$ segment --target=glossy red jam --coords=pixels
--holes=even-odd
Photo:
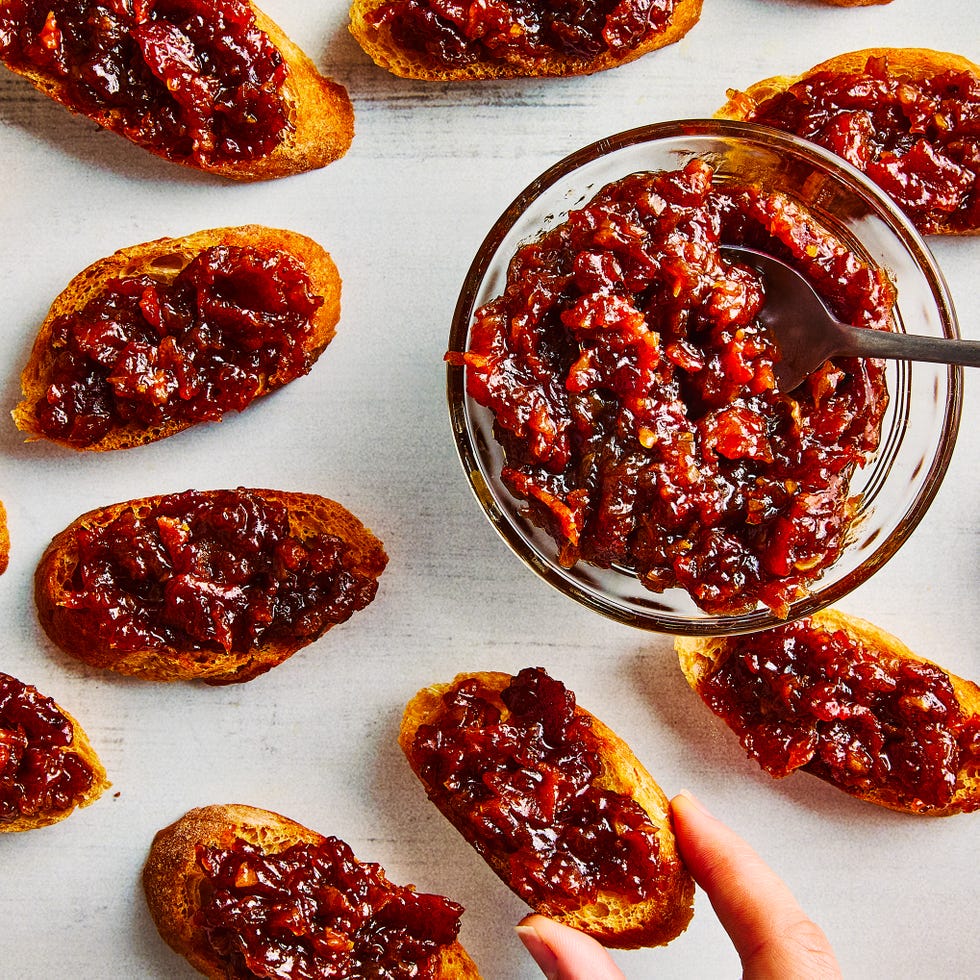
[[[421,53],[443,68],[458,68],[480,60],[524,62],[553,57],[594,58],[605,53],[622,54],[633,50],[645,41],[665,31],[678,0],[503,0],[491,2],[448,2],[444,0],[388,0],[374,13],[374,21],[387,24],[395,41],[403,48]]]
[[[238,839],[229,850],[198,846],[197,861],[205,876],[200,910],[195,914],[195,924],[203,930],[212,949],[226,965],[228,978],[281,978],[285,980],[313,980],[317,978],[361,977],[382,980],[427,980],[434,977],[439,950],[455,941],[463,908],[441,896],[417,893],[411,888],[391,885],[379,865],[358,862],[347,845],[334,837],[317,844],[297,844],[272,855]]]
[[[872,57],[862,72],[819,72],[759,104],[747,118],[783,129],[825,146],[863,171],[894,199],[920,229],[926,232],[967,231],[980,228],[980,77],[965,71],[947,71],[920,79],[890,71],[886,57]]]
[[[413,765],[434,801],[453,816],[454,824],[481,854],[506,860],[510,884],[530,905],[545,900],[571,910],[595,900],[599,891],[612,891],[637,902],[657,892],[673,861],[661,858],[657,830],[647,813],[629,797],[593,785],[603,772],[589,717],[575,713],[575,696],[540,668],[522,670],[499,696],[507,710],[502,713],[495,695],[472,678],[445,694],[442,715],[432,724],[418,726],[412,749]]]
[[[190,423],[219,420],[225,412],[243,410],[253,399],[310,371],[315,357],[308,344],[322,298],[313,294],[310,278],[300,262],[285,252],[242,246],[214,246],[203,251],[169,282],[147,275],[113,280],[80,311],[57,319],[50,339],[54,355],[44,396],[34,405],[38,429],[48,436],[80,448],[92,445],[119,427],[134,423],[151,430],[172,421]]]
[[[790,262],[806,275],[840,317],[859,326],[888,329],[895,292],[883,273],[871,270],[789,199],[748,186],[716,185],[709,165],[695,159],[683,171],[634,174],[608,185],[559,225],[518,250],[510,264],[504,293],[475,312],[466,353],[446,355],[450,363],[465,364],[468,394],[493,413],[495,437],[505,452],[501,480],[557,542],[559,562],[569,568],[579,560],[631,570],[650,591],[685,588],[703,610],[727,614],[751,610],[760,601],[780,614],[840,555],[855,506],[848,483],[877,447],[887,394],[882,365],[869,359],[830,361],[790,395],[776,389],[773,374],[775,347],[757,315],[764,300],[764,283],[756,270],[733,263],[719,249],[722,243],[747,244]]]
[[[947,675],[936,666],[873,653],[842,631],[829,631],[806,619],[777,628],[729,641],[728,653],[700,687],[703,699],[737,733],[749,754],[774,776],[783,776],[801,768],[846,789],[863,792],[885,790],[924,812],[950,803],[961,767],[980,766],[980,718],[964,716]]]
[[[0,6],[0,56],[13,70],[35,73],[65,88],[58,100],[141,145],[174,161],[191,161],[202,165],[253,160],[274,151],[291,127],[282,91],[288,71],[281,54],[266,34],[257,28],[252,8],[242,0],[103,0],[99,4],[74,0],[8,0]]]
[[[167,647],[183,650],[246,652],[263,643],[309,642],[369,604],[377,590],[377,578],[350,567],[348,544],[332,534],[319,534],[302,538],[291,533],[286,506],[247,489],[173,493],[137,514],[127,509],[108,525],[83,527],[77,534],[78,562],[64,602],[82,627],[118,653]]]
[[[0,672],[0,823],[15,821],[22,817],[31,818],[75,807],[91,788],[94,776],[90,767],[71,750],[74,739],[74,725],[58,708],[54,701],[9,675]]]

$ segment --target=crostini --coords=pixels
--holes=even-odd
[[[167,437],[199,423],[220,420],[225,413],[242,411],[255,400],[309,372],[334,335],[340,312],[341,281],[330,255],[314,241],[298,233],[255,225],[204,230],[179,238],[164,238],[122,249],[86,268],[57,296],[39,330],[21,380],[23,397],[13,412],[14,421],[30,440],[45,439],[73,449],[100,451],[131,448]]]
[[[233,804],[196,808],[156,834],[141,876],[149,911],[163,939],[203,974],[211,978],[244,977],[411,977],[420,980],[479,980],[477,968],[457,939],[462,907],[441,896],[417,893],[412,886],[392,885],[379,865],[360,862],[341,839],[324,836],[278,814],[248,806]]]
[[[449,5],[428,0],[354,0],[350,9],[350,32],[376,64],[401,77],[431,81],[460,81],[529,76],[559,76],[582,75],[613,68],[681,39],[700,18],[703,0],[657,0],[629,3],[602,0],[585,13],[574,5],[549,4],[539,0],[527,3],[503,2],[492,6],[476,2]]]
[[[63,820],[77,808],[90,805],[110,786],[105,769],[81,725],[52,699],[8,674],[0,672],[0,832],[16,832],[40,828]]]
[[[186,491],[117,503],[85,513],[52,539],[35,572],[35,599],[41,625],[58,648],[91,666],[160,681],[200,679],[215,685],[246,682],[274,667],[373,601],[388,558],[380,541],[345,507],[320,495],[242,488],[235,490]]]
[[[798,770],[808,772],[857,797],[901,812],[944,815],[980,809],[980,687],[914,654],[904,643],[867,621],[827,609],[809,618],[768,631],[727,638],[678,638],[674,644],[684,673],[693,690],[732,728],[751,757],[773,776],[781,777]]]
[[[57,102],[164,159],[232,179],[250,181],[280,177],[322,167],[345,154],[353,138],[353,108],[344,87],[320,75],[311,60],[260,10],[247,0],[183,0],[179,3],[96,4],[61,0],[0,0],[0,61]]]
[[[874,48],[845,53],[823,62],[800,75],[772,77],[753,84],[743,92],[731,88],[728,101],[715,115],[720,118],[750,121],[770,125],[824,146],[860,169],[899,205],[922,233],[934,234],[980,234],[980,67],[960,55],[920,48]]]
[[[608,947],[634,948],[667,944],[685,929],[693,913],[694,882],[682,864],[670,824],[667,798],[622,739],[577,704],[574,695],[540,668],[527,668],[515,676],[492,671],[458,675],[452,682],[424,688],[406,706],[400,730],[399,743],[433,803],[511,889],[537,911],[589,934]]]

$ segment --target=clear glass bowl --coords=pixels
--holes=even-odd
[[[747,182],[782,191],[802,203],[864,259],[884,268],[899,290],[895,316],[898,330],[939,337],[958,337],[957,323],[947,286],[926,244],[902,213],[856,169],[816,145],[761,125],[720,120],[682,120],[642,127],[601,140],[561,160],[530,184],[496,221],[469,269],[455,311],[449,343],[451,351],[465,352],[474,310],[503,292],[509,261],[520,246],[563,221],[570,210],[584,205],[605,184],[635,172],[679,169],[696,156],[715,167],[715,181]],[[891,361],[886,374],[891,403],[884,420],[880,448],[871,463],[856,472],[850,490],[862,496],[846,549],[806,595],[790,605],[789,620],[814,613],[854,590],[895,554],[926,512],[946,471],[957,433],[961,404],[962,369],[943,365]],[[681,635],[728,635],[772,627],[784,621],[764,607],[739,615],[714,615],[699,609],[684,589],[649,592],[629,570],[599,568],[581,561],[569,570],[558,565],[556,541],[522,516],[522,501],[512,497],[500,480],[502,453],[494,438],[492,414],[466,395],[464,368],[449,365],[447,381],[451,422],[463,468],[487,517],[513,551],[533,570],[563,593],[598,612],[635,627]]]

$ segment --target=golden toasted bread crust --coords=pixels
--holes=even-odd
[[[600,892],[594,903],[571,912],[546,896],[532,906],[535,911],[587,933],[610,948],[638,948],[666,944],[683,932],[693,915],[694,883],[681,863],[670,821],[668,799],[625,742],[593,715],[576,704],[576,713],[591,720],[596,750],[602,759],[602,773],[593,785],[631,798],[642,807],[658,830],[660,853],[672,870],[662,883],[659,893],[637,904],[611,892]],[[499,695],[514,680],[511,675],[499,672],[476,672],[458,674],[451,683],[433,685],[419,691],[405,707],[399,735],[399,743],[414,772],[422,779],[413,748],[415,735],[420,725],[436,723],[445,709],[443,696],[467,680],[474,679],[496,696],[493,702],[505,718],[509,712]],[[422,781],[430,797],[446,818],[469,840],[465,824]],[[490,853],[484,856],[492,870],[510,887],[510,877],[506,855]]]
[[[0,575],[6,570],[9,564],[10,546],[10,537],[6,510],[2,502],[0,502]]]
[[[202,931],[193,923],[193,916],[200,907],[203,876],[196,859],[196,847],[200,845],[228,849],[237,840],[243,840],[271,855],[299,843],[319,844],[325,840],[324,836],[274,812],[238,804],[226,804],[194,809],[156,834],[143,870],[142,882],[149,911],[163,939],[204,975],[221,980],[227,976],[225,963],[213,952]],[[479,972],[458,940],[442,951],[436,975],[441,980],[465,979],[479,980]]]
[[[897,638],[868,621],[831,609],[826,609],[810,617],[814,625],[829,632],[842,631],[869,652],[883,658],[895,658],[930,664],[939,668],[949,679],[961,708],[966,716],[980,716],[980,687],[947,671],[939,665],[916,654]],[[850,787],[836,787],[866,801],[901,812],[940,816],[980,809],[980,773],[974,765],[973,770],[961,769],[953,796],[947,807],[923,810],[888,787],[866,792]],[[692,689],[700,694],[705,681],[725,659],[737,642],[744,642],[746,638],[703,638],[677,637],[674,644],[681,668]]]
[[[894,75],[914,79],[926,79],[950,71],[968,73],[980,78],[980,66],[960,55],[923,48],[876,47],[849,52],[831,58],[798,75],[792,76],[775,76],[756,82],[743,91],[728,89],[728,101],[715,113],[715,117],[740,121],[748,120],[758,107],[767,100],[784,92],[792,86],[822,72],[847,73],[863,73],[870,58],[886,58],[889,72]],[[935,234],[968,235],[980,233],[980,228],[955,228],[930,224],[924,231]]]
[[[62,750],[61,755],[75,755],[90,768],[93,777],[91,785],[83,796],[74,800],[65,808],[28,816],[23,815],[12,821],[0,821],[0,832],[19,832],[35,829],[57,823],[71,815],[78,808],[87,807],[100,797],[111,785],[104,767],[90,741],[86,732],[75,718],[61,706],[55,703],[56,708],[71,723],[73,731],[71,744]]]
[[[314,316],[313,328],[306,344],[306,352],[314,362],[334,337],[340,314],[341,281],[332,257],[312,239],[295,232],[255,225],[202,230],[186,236],[160,239],[124,248],[92,264],[78,274],[56,298],[40,328],[21,378],[22,400],[12,412],[16,426],[28,435],[28,440],[45,439],[76,450],[99,451],[126,449],[156,441],[198,424],[188,420],[172,419],[158,426],[147,427],[137,420],[114,428],[97,441],[83,447],[49,436],[40,429],[34,408],[49,386],[57,352],[51,343],[56,322],[60,317],[77,313],[102,292],[108,283],[116,279],[147,275],[163,283],[169,283],[202,252],[216,246],[254,247],[288,254],[301,264],[309,277],[313,294],[323,298],[323,303]],[[260,397],[282,386],[283,382],[274,374],[266,378],[256,397]]]
[[[78,561],[78,534],[81,529],[107,525],[128,510],[141,517],[151,510],[162,497],[158,495],[109,505],[83,514],[52,539],[35,571],[35,599],[40,623],[53,642],[66,653],[92,666],[150,680],[168,681],[200,679],[212,684],[245,683],[284,661],[313,639],[269,640],[244,652],[208,652],[165,646],[122,652],[116,650],[96,628],[69,608],[66,600]],[[333,534],[345,542],[350,550],[344,566],[356,575],[378,579],[387,564],[387,555],[380,540],[341,504],[319,495],[253,488],[249,492],[282,504],[288,510],[290,534],[303,540],[317,534]]]
[[[869,59],[885,57],[892,73],[914,78],[926,78],[948,71],[962,71],[980,75],[980,67],[961,55],[922,48],[875,47],[849,52],[830,58],[795,76],[775,76],[758,81],[743,91],[729,90],[729,101],[715,113],[715,117],[743,121],[764,101],[785,91],[793,85],[821,72],[863,72]]]
[[[587,75],[628,63],[650,52],[680,40],[700,19],[703,0],[679,0],[666,29],[630,51],[618,52],[607,51],[594,58],[576,58],[560,55],[532,59],[527,58],[504,61],[485,59],[461,67],[447,68],[418,52],[404,49],[394,38],[388,25],[372,23],[372,16],[390,0],[353,0],[350,10],[349,31],[376,64],[401,77],[429,81],[467,81],[500,78]]]
[[[257,159],[234,162],[202,162],[189,157],[169,161],[239,181],[254,181],[281,177],[323,167],[344,155],[353,140],[354,115],[351,102],[344,87],[320,75],[312,61],[282,30],[253,3],[248,2],[255,16],[256,23],[281,53],[289,69],[283,89],[290,127],[283,139],[271,153]],[[40,91],[73,112],[78,112],[61,80],[30,69],[8,64],[9,69],[26,78]],[[115,117],[111,110],[87,116],[104,128],[114,132]],[[170,160],[164,152],[136,143],[155,155]]]

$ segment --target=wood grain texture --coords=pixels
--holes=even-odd
[[[0,279],[5,337],[0,384],[9,411],[19,397],[19,371],[52,298],[78,270],[125,243],[251,222],[294,229],[329,247],[345,285],[338,335],[315,370],[237,418],[122,454],[77,454],[42,444],[24,445],[12,422],[0,427],[0,497],[7,506],[12,543],[10,567],[0,580],[5,670],[34,683],[81,718],[113,779],[113,792],[67,821],[33,835],[6,835],[0,889],[4,967],[15,980],[62,975],[69,949],[73,976],[191,980],[138,904],[138,874],[155,831],[191,808],[218,800],[242,800],[337,834],[400,880],[464,904],[462,941],[489,976],[525,980],[541,977],[512,932],[527,907],[497,884],[483,862],[424,798],[396,743],[400,710],[419,687],[462,670],[550,669],[651,765],[668,796],[687,786],[759,849],[832,938],[846,976],[959,977],[975,974],[975,880],[976,814],[923,825],[853,800],[816,780],[774,781],[750,764],[726,728],[702,707],[683,679],[667,637],[644,634],[596,616],[550,589],[512,555],[478,510],[456,456],[446,410],[443,355],[462,278],[490,225],[526,184],[563,155],[611,133],[666,119],[711,115],[731,88],[784,72],[794,74],[842,51],[883,44],[919,44],[977,59],[980,6],[960,0],[904,1],[853,10],[805,0],[712,0],[688,37],[632,64],[589,77],[454,87],[401,80],[374,66],[347,32],[346,3],[266,0],[265,9],[326,73],[348,88],[356,111],[356,135],[347,156],[321,171],[263,184],[239,185],[168,165],[60,109],[8,72],[0,71]],[[381,537],[391,558],[371,614],[324,639],[329,657],[310,650],[238,689],[180,685],[178,690],[107,676],[69,660],[44,639],[31,607],[31,575],[47,541],[79,514],[105,503],[165,492],[236,485],[281,487],[340,499]],[[841,607],[870,619],[959,675],[976,679],[980,600],[976,473],[980,464],[980,386],[971,374],[963,387],[965,419],[946,480],[925,519],[898,555]],[[615,954],[627,977],[736,976],[738,960],[702,894],[689,929],[666,949]],[[975,289],[978,241],[929,242],[950,286],[965,336],[980,339],[980,292]]]

